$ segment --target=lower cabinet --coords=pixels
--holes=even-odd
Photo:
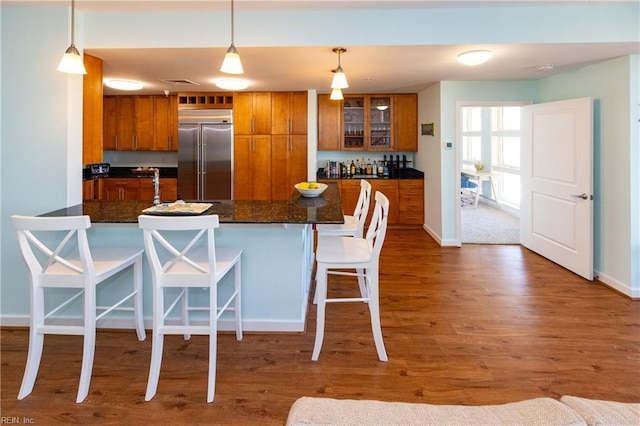
[[[108,178],[104,180],[103,191],[103,200],[135,200],[139,199],[140,179],[138,178]]]
[[[399,180],[398,220],[402,224],[413,224],[420,225],[424,223],[424,180]]]
[[[370,223],[375,203],[375,192],[380,191],[390,200],[388,219],[388,225],[421,225],[424,221],[424,182],[419,179],[371,179],[372,191],[369,210],[365,227]],[[322,182],[336,182],[340,190],[343,212],[347,215],[353,214],[360,192],[360,179],[321,179]]]
[[[134,200],[153,201],[155,193],[155,187],[151,178],[105,178],[103,185],[103,200]],[[177,179],[173,178],[160,178],[160,200],[164,202],[176,201],[177,197]]]
[[[163,202],[172,202],[176,200],[178,195],[177,192],[177,179],[171,178],[160,179],[160,180],[160,200]],[[153,181],[150,179],[146,179],[142,178],[140,184],[140,192],[139,199],[144,200],[153,201],[155,193],[155,187]]]
[[[99,199],[99,185],[100,179],[92,179],[83,181],[83,201],[94,200]]]
[[[367,222],[366,220],[367,227],[371,220],[375,204],[375,193],[379,191],[383,193],[389,200],[388,225],[398,224],[398,180],[377,180],[373,179],[369,181],[372,186],[372,188],[369,212]]]

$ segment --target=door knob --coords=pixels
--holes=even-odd
[[[583,194],[574,194],[570,196],[576,198],[580,198],[584,200],[585,200],[589,199],[589,196],[585,193],[581,193]]]

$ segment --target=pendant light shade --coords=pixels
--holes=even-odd
[[[342,92],[343,91],[339,88],[333,88],[330,96],[330,100],[343,100],[344,98]]]
[[[220,71],[230,74],[243,74],[244,72],[241,62],[239,54],[234,44],[234,4],[233,0],[231,0],[231,44],[226,53]]]
[[[74,41],[75,13],[75,2],[72,0],[71,5],[71,45],[67,49],[57,69],[57,71],[74,74],[87,74],[82,58],[78,50],[75,46]]]
[[[336,69],[332,71],[334,74],[331,85],[331,89],[340,89],[349,88],[346,76],[341,66],[340,57],[341,53],[345,53],[346,49],[341,47],[337,47],[332,49],[333,52],[338,54],[338,65]]]

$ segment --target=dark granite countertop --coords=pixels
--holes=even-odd
[[[319,197],[311,198],[304,198],[294,189],[291,198],[287,201],[197,201],[205,203],[213,203],[213,207],[203,214],[218,214],[220,223],[237,224],[267,224],[271,223],[302,224],[338,224],[344,221],[343,213],[339,191],[335,183],[329,183],[328,187]],[[137,223],[137,217],[145,209],[154,205],[150,202],[133,200],[113,201],[96,200],[46,213],[40,216],[64,216],[89,215],[93,223]]]
[[[324,167],[317,170],[317,180],[337,180],[342,179],[346,180],[359,179],[373,179],[377,180],[384,179],[424,179],[424,172],[411,168],[394,168],[389,170],[390,175],[388,177],[384,177],[373,175],[356,175],[353,177],[339,177],[335,176],[329,177],[325,176]]]
[[[151,178],[154,173],[134,173],[135,167],[110,167],[109,173],[92,176],[87,168],[83,169],[83,180],[102,178]],[[160,173],[160,178],[177,178],[177,167],[159,167]]]

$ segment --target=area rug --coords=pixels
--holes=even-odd
[[[479,203],[476,209],[472,204],[467,204],[461,207],[461,231],[463,244],[519,244],[519,219],[516,217],[485,204]]]

